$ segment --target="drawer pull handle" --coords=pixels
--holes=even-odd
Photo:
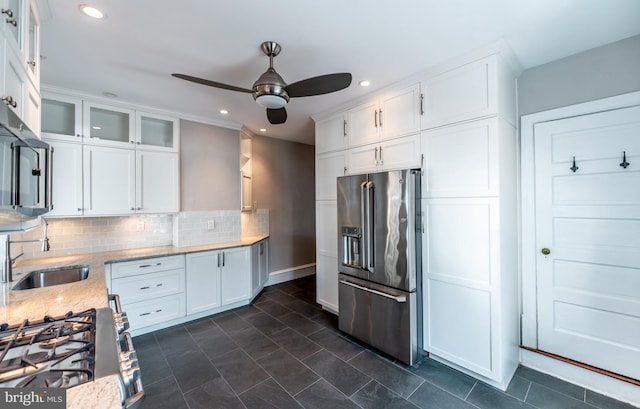
[[[148,312],[140,314],[140,316],[144,316],[153,314],[154,313],[158,313],[162,311],[162,309],[160,309],[150,312]]]
[[[160,262],[158,262],[154,264],[150,264],[140,265],[139,268],[146,268],[154,266],[159,266],[163,263]]]
[[[160,283],[152,286],[145,286],[140,288],[141,290],[145,290],[147,289],[160,287],[164,284]]]

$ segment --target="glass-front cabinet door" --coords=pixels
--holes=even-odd
[[[27,71],[31,79],[35,85],[39,86],[40,82],[39,68],[39,26],[40,28],[39,18],[32,4],[30,4],[29,7],[28,21],[27,42],[26,57]]]
[[[136,143],[139,148],[150,150],[159,150],[177,152],[179,147],[179,123],[177,118],[142,112],[137,112],[136,119]]]
[[[82,142],[82,100],[75,98],[51,93],[43,92],[41,108],[41,131],[44,138],[66,141],[73,141]]]
[[[4,7],[2,9],[2,14],[3,30],[7,39],[7,43],[14,48],[17,54],[22,54],[23,50],[23,42],[22,27],[24,16],[24,4],[23,0],[7,0],[1,3]]]
[[[134,125],[135,111],[127,109],[84,101],[83,110],[83,128],[84,142],[87,143],[121,147],[125,144],[135,144],[134,135],[135,127]]]

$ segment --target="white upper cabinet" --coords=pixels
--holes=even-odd
[[[138,147],[147,150],[161,150],[173,152],[178,152],[179,148],[179,122],[177,118],[136,111],[136,123],[135,142]]]
[[[420,130],[420,87],[418,83],[404,88],[383,94],[377,98],[355,107],[349,110],[347,120],[349,147],[354,147],[374,143],[383,140],[391,139],[411,134]]]
[[[498,171],[499,166],[498,155],[498,117],[493,118],[454,125],[422,132],[422,139],[421,144],[425,165],[423,169],[424,175],[422,179],[422,195],[426,198],[467,197],[481,197],[498,195]]]
[[[135,213],[175,213],[179,211],[179,159],[178,155],[170,153],[138,150],[136,153],[136,200]]]
[[[348,174],[356,174],[370,172],[385,171],[398,169],[421,168],[420,134],[414,134],[408,136],[380,142],[381,143],[362,146],[348,150]]]
[[[53,193],[53,209],[47,215],[51,217],[58,216],[81,216],[83,213],[83,171],[82,167],[83,147],[80,143],[67,142],[55,140],[46,140],[47,143],[52,146],[54,150],[53,173],[55,175]]]
[[[43,138],[65,141],[82,141],[82,100],[77,98],[51,93],[43,92],[41,116],[41,130]]]
[[[4,75],[0,80],[1,98],[26,124],[38,136],[40,132],[39,36],[39,18],[36,3],[23,0],[6,0],[0,1],[2,16],[0,20],[0,51],[2,55],[0,59]]]
[[[83,135],[87,138],[86,142],[92,144],[119,147],[129,146],[129,144],[135,144],[135,112],[134,110],[86,101],[83,101]]]
[[[25,23],[25,28],[26,40],[24,54],[27,74],[34,85],[39,89],[40,79],[40,23],[39,16],[33,3],[29,3],[28,8],[28,12]]]
[[[7,41],[7,45],[13,49],[16,54],[22,54],[24,50],[24,42],[23,40],[25,36],[24,31],[25,17],[25,4],[24,0],[5,0],[1,2],[2,6],[2,31]]]
[[[332,117],[318,121],[315,128],[315,142],[316,154],[320,154],[347,149],[347,122],[345,113],[341,113]]]
[[[316,200],[336,200],[337,196],[337,183],[336,181],[337,177],[345,175],[347,170],[346,161],[346,157],[347,155],[345,151],[337,151],[316,156]]]
[[[422,106],[421,130],[454,123],[499,114],[512,124],[516,124],[515,78],[498,53],[485,58],[425,79],[421,82]]]
[[[83,171],[84,181],[83,185],[84,201],[84,215],[88,216],[101,215],[124,215],[134,213],[136,204],[135,199],[135,150],[88,145],[83,145]]]

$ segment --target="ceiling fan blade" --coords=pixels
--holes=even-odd
[[[319,76],[299,81],[289,85],[285,88],[290,97],[301,97],[325,94],[341,90],[348,87],[351,83],[352,77],[350,73],[338,73],[334,74],[331,74]]]
[[[287,113],[285,108],[283,107],[284,108],[275,109],[271,109],[267,108],[266,110],[268,119],[271,124],[280,124],[285,123],[285,122],[287,118]]]
[[[209,86],[228,90],[241,92],[248,93],[252,93],[252,90],[234,86],[209,80],[191,76],[183,74],[173,73],[172,76],[185,80]]]

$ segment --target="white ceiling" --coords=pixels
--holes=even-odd
[[[244,125],[257,134],[265,127],[269,136],[313,144],[313,123],[311,116],[403,79],[438,63],[501,39],[506,40],[525,69],[640,33],[640,0],[324,0],[216,1],[194,0],[37,0],[41,10],[41,81],[45,84],[99,96],[104,92],[116,93],[121,101],[154,107],[237,127]],[[268,66],[268,58],[259,50],[262,41],[278,41],[283,49],[273,64],[288,84],[319,75],[337,72],[352,72],[354,81],[349,88],[332,94],[292,99],[287,106],[289,117],[285,125],[269,125],[263,108],[257,106],[250,95],[207,87],[171,77],[170,73],[177,72],[248,88]],[[78,11],[79,3],[89,3],[102,9],[108,18],[98,21],[85,16]],[[371,80],[372,86],[364,89],[356,84],[363,79]],[[217,111],[227,108],[231,113],[224,117]]]

